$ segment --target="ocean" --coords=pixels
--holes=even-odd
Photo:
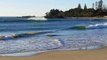
[[[64,50],[89,50],[101,48],[107,46],[107,20],[105,19],[72,19],[73,18],[65,19],[28,19],[24,18],[8,17],[0,17],[0,55],[3,56],[22,56],[33,55],[34,53],[29,54],[29,53],[27,55],[25,54],[20,55],[19,53],[32,52],[35,52],[35,54],[43,52],[51,51]],[[15,54],[16,53],[18,54]],[[11,55],[12,54],[14,55]]]

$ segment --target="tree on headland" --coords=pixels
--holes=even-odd
[[[103,0],[100,0],[98,3],[98,9],[101,10],[103,9]]]
[[[78,9],[82,9],[81,6],[81,4],[78,4]]]
[[[51,9],[50,12],[47,12],[45,17],[48,18],[62,18],[61,13],[64,12],[57,9]]]
[[[84,10],[87,10],[87,7],[85,3],[84,8]]]

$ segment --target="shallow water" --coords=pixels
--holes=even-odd
[[[61,50],[85,50],[101,48],[105,46],[107,46],[107,20],[99,19],[94,20],[88,19],[55,19],[39,20],[22,19],[10,17],[1,17],[0,24],[0,35],[4,37],[0,37],[1,41],[0,42],[0,54],[17,53],[30,52],[34,51],[37,52],[44,51]],[[84,26],[88,29],[83,30],[75,29],[66,29],[69,28],[74,27],[76,26]],[[33,34],[37,32],[45,32],[47,33],[39,34]],[[30,44],[32,40],[33,44]],[[14,38],[17,36],[18,36],[18,38]],[[35,41],[39,41],[40,42],[35,42]],[[20,48],[18,51],[17,48]],[[34,48],[33,50],[31,49]],[[10,47],[11,45],[11,49]],[[2,56],[4,56],[3,54]],[[52,48],[53,47],[55,48]],[[8,52],[5,52],[6,51]]]

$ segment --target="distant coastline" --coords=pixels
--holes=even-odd
[[[45,18],[48,19],[53,19],[51,20],[57,19],[61,19],[59,20],[64,19],[107,19],[107,17],[67,17],[65,18]]]
[[[33,18],[37,16],[22,16],[20,17],[16,17],[19,18]]]
[[[67,19],[107,19],[107,17],[67,17]]]
[[[107,17],[107,7],[106,9],[103,5],[105,4],[103,4],[103,0],[99,0],[101,1],[95,1],[99,3],[94,4],[92,4],[92,8],[88,8],[86,4],[85,4],[83,9],[81,5],[82,4],[77,4],[79,5],[75,8],[72,8],[65,11],[64,11],[57,9],[51,9],[48,13],[47,11],[46,16],[43,16],[48,19],[51,18],[51,19],[56,18],[69,18],[67,17],[74,18],[85,18],[98,19],[106,19]],[[96,5],[97,4],[97,7]],[[94,6],[95,5],[95,8]],[[106,17],[105,18],[105,16],[106,16]]]

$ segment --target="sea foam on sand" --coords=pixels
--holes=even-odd
[[[39,38],[24,40],[12,40],[4,41],[0,41],[0,56],[29,56],[40,53],[49,51],[64,50],[88,50],[100,48],[104,47],[105,43],[102,41],[93,39],[81,38],[72,38],[68,37],[64,39],[60,39],[45,37],[46,38],[42,37],[40,38],[39,36]]]
[[[42,52],[46,50],[56,49],[62,46],[62,44],[58,39],[48,38],[44,38],[42,39],[28,40],[16,40],[4,41],[0,41],[0,56],[25,56],[34,55],[34,54]]]

